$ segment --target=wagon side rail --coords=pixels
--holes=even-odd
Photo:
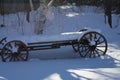
[[[32,43],[28,43],[27,47],[29,51],[32,50],[40,50],[51,49],[60,48],[61,46],[65,46],[72,45],[79,42],[78,41],[77,39],[73,40],[68,40],[58,41],[44,42],[38,42],[34,43],[36,42]]]

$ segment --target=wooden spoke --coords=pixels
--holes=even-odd
[[[102,42],[98,42],[97,45],[104,43],[106,41],[100,41]]]
[[[92,34],[89,34],[89,38],[91,42],[92,40]]]
[[[94,51],[90,51],[90,55],[89,56],[90,58],[95,57],[95,55]]]
[[[17,57],[21,60],[23,61],[27,61],[25,60],[27,59],[25,54],[21,54]]]
[[[101,50],[97,48],[96,48],[97,51],[104,53],[105,52]]]
[[[10,47],[12,49],[13,48],[10,42],[7,46],[8,47]]]
[[[101,46],[95,46],[98,47],[107,47],[105,46],[99,45]]]
[[[83,57],[87,57],[90,53],[91,52],[89,48],[86,52],[86,55]]]
[[[94,35],[94,40],[96,40],[97,39],[97,35],[95,33]]]
[[[8,48],[6,48],[5,47],[6,53],[10,53],[8,52],[12,53],[12,50]]]
[[[99,39],[98,37],[97,42],[100,40],[101,36],[99,36]]]
[[[97,56],[100,57],[100,55],[98,51],[96,49],[95,51]]]
[[[6,60],[10,58],[11,56],[12,55],[8,55],[8,56],[4,58]]]
[[[89,51],[89,47],[82,47],[82,52],[86,52],[88,49]]]
[[[85,50],[83,50],[79,53],[82,53],[80,54],[82,58],[83,57],[88,56],[86,55],[90,52],[89,48]]]
[[[12,61],[13,60],[13,56],[12,55],[9,59],[9,61]]]

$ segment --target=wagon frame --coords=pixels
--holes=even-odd
[[[105,55],[107,51],[107,41],[103,35],[98,32],[94,31],[88,31],[87,29],[83,29],[78,32],[83,32],[82,37],[81,35],[80,39],[66,40],[55,41],[35,42],[27,43],[27,46],[23,41],[19,40],[13,40],[8,42],[3,45],[3,42],[6,41],[6,37],[1,40],[0,42],[3,46],[0,52],[1,57],[3,62],[16,61],[27,61],[29,56],[29,51],[34,50],[40,50],[53,49],[60,48],[62,46],[67,46],[72,45],[72,46],[74,50],[74,51],[79,53],[81,57],[91,57],[89,58],[99,57]]]

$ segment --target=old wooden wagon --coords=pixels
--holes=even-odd
[[[11,61],[27,61],[29,56],[29,51],[34,50],[43,50],[50,49],[61,48],[59,47],[68,45],[66,46],[72,45],[74,51],[79,53],[81,57],[96,57],[101,56],[106,54],[107,48],[107,42],[104,36],[96,31],[86,30],[88,29],[82,29],[82,30],[75,32],[69,32],[53,35],[45,35],[27,36],[29,37],[24,36],[20,37],[21,36],[14,38],[8,38],[6,42],[6,37],[2,39],[1,38],[0,44],[1,46],[0,53],[2,61],[6,62]]]

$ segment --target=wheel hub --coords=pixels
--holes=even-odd
[[[19,54],[16,52],[15,51],[12,55],[13,57],[17,57]]]
[[[90,50],[93,51],[97,48],[95,47],[97,46],[93,45],[91,47],[90,45]]]

